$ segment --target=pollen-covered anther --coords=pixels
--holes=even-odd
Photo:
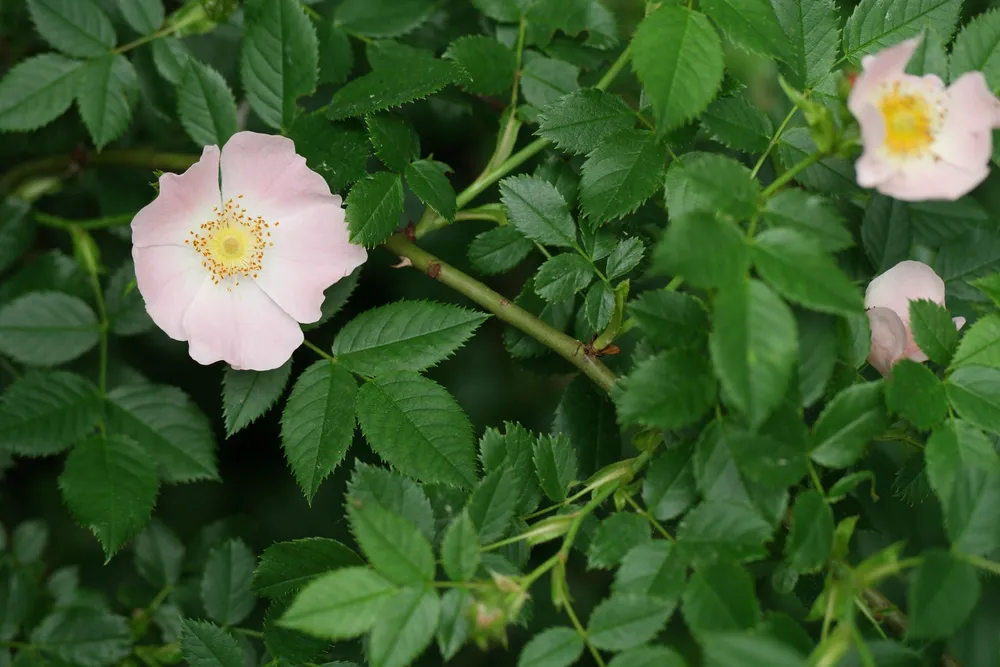
[[[263,266],[264,249],[274,243],[263,240],[270,235],[267,231],[270,225],[260,216],[252,217],[247,214],[247,210],[235,205],[233,199],[229,199],[221,210],[215,207],[215,218],[200,225],[201,233],[191,231],[190,245],[205,258],[202,265],[210,272],[214,285],[231,278],[235,279],[231,287],[239,286],[239,278],[257,278]]]

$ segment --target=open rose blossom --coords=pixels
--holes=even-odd
[[[909,302],[916,300],[929,300],[941,306],[945,306],[945,286],[943,281],[928,265],[907,259],[874,279],[866,289],[865,304],[871,327],[871,351],[867,361],[883,375],[890,376],[892,364],[904,357],[921,363],[929,358],[921,351],[914,340],[910,326]],[[965,317],[952,318],[959,330],[965,323]]]
[[[992,150],[992,129],[1000,126],[1000,101],[991,93],[981,72],[968,72],[960,76],[948,87],[935,75],[913,76],[904,71],[920,39],[914,38],[862,59],[863,71],[858,77],[848,98],[848,107],[859,122],[864,152],[856,163],[857,181],[863,187],[873,187],[883,194],[905,201],[954,200],[968,193],[986,178]]]
[[[325,289],[350,273],[368,258],[364,248],[350,243],[340,196],[332,195],[323,177],[309,169],[288,138],[241,131],[233,136],[220,152],[218,146],[205,146],[201,159],[181,175],[163,174],[159,181],[159,195],[132,220],[133,248],[137,284],[151,318],[170,338],[188,342],[191,358],[204,365],[221,360],[240,370],[269,370],[281,366],[304,340],[299,324],[319,320]]]

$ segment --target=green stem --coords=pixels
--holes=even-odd
[[[167,153],[138,149],[125,149],[123,150],[107,150],[100,153],[88,152],[82,156],[60,155],[41,158],[19,165],[0,177],[0,191],[10,192],[20,182],[32,177],[55,174],[69,170],[73,167],[78,168],[93,165],[135,166],[150,169],[161,169],[175,171],[185,170],[200,159],[194,155]]]
[[[414,268],[429,275],[472,300],[498,317],[548,347],[578,368],[605,391],[610,391],[617,381],[617,376],[600,361],[586,353],[583,343],[555,329],[485,285],[418,247],[403,235],[395,234],[386,241],[385,247],[398,256],[409,260]]]
[[[809,473],[815,488],[825,499],[826,493],[822,485],[817,471],[811,460],[809,461],[807,463]]]
[[[65,230],[79,229],[88,230],[100,229],[119,226],[130,223],[136,214],[130,213],[85,220],[72,220],[40,212],[35,212],[34,216],[37,222],[45,226]]]
[[[793,106],[782,122],[779,126],[764,152],[760,157],[751,172],[751,178],[755,177],[792,119],[798,110],[798,106]]]
[[[603,350],[611,344],[619,334],[622,328],[626,301],[629,289],[629,285],[628,281],[623,281],[614,291],[614,296],[615,302],[611,318],[608,325],[602,333],[592,342],[592,348],[598,351]]]
[[[100,320],[99,357],[99,380],[98,384],[100,395],[105,396],[107,392],[108,343],[109,322],[100,284],[95,268],[88,263],[88,273]]]
[[[994,574],[1000,575],[1000,564],[978,556],[961,554],[959,557],[965,560],[969,563],[979,568],[990,572]]]
[[[809,155],[801,161],[791,167],[775,179],[761,194],[761,198],[765,200],[771,196],[779,189],[789,182],[800,173],[826,156],[818,152]]]
[[[626,493],[624,497],[627,503],[633,508],[636,513],[645,518],[658,533],[670,542],[674,542],[674,538],[649,511],[638,504],[631,495]]]
[[[577,633],[582,639],[599,667],[605,667],[606,664],[596,647],[592,644],[588,635],[585,629],[582,625],[568,599],[564,606],[565,610],[571,621]]]
[[[191,12],[188,16],[174,24],[166,26],[155,32],[137,39],[113,50],[112,53],[117,54],[121,54],[129,51],[137,47],[163,37],[171,35],[186,26],[204,18],[197,12]]]
[[[325,351],[308,340],[303,341],[304,346],[310,349],[318,355],[323,358],[331,362],[335,361],[334,357],[330,354]]]

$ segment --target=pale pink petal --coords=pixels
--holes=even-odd
[[[937,200],[954,201],[961,198],[977,187],[988,175],[988,166],[984,163],[974,168],[962,168],[941,160],[934,162],[929,161],[910,166],[903,170],[895,172],[891,177],[875,187],[882,194],[904,201],[916,201]]]
[[[992,132],[988,130],[973,132],[966,129],[960,129],[948,121],[937,138],[932,150],[941,160],[950,166],[970,174],[970,181],[973,174],[985,176],[983,169],[987,166],[992,154]]]
[[[189,355],[199,363],[207,365],[221,360],[238,370],[272,370],[284,364],[304,339],[298,324],[250,280],[229,289],[225,284],[216,285],[209,281],[203,284],[184,316],[183,325],[189,344]]]
[[[968,131],[979,132],[1000,128],[1000,101],[991,91],[982,72],[975,71],[963,74],[950,85],[947,91],[947,123],[952,123],[957,127],[963,127]]]
[[[153,201],[138,212],[131,223],[133,244],[139,247],[158,245],[182,245],[189,236],[189,231],[197,228],[201,223],[215,218],[213,208],[220,205],[219,171],[220,153],[218,146],[205,146],[201,159],[181,174],[166,173],[161,176],[159,182],[159,194]]]
[[[909,324],[910,300],[929,300],[940,305],[945,304],[945,284],[929,265],[913,260],[907,260],[897,264],[887,271],[873,279],[866,289],[865,300],[866,309],[876,307],[889,308],[898,315],[905,327]]]
[[[858,76],[848,98],[848,107],[856,117],[865,105],[871,102],[874,95],[883,82],[903,75],[908,62],[919,44],[921,38],[917,37],[903,42],[883,50],[876,54],[865,57],[862,62],[863,70]]]
[[[855,165],[857,181],[860,186],[866,188],[872,188],[892,177],[895,170],[891,163],[882,158],[879,153],[885,139],[885,127],[884,120],[880,112],[871,104],[865,106],[858,112],[857,117],[861,131],[863,151]]]
[[[233,135],[223,148],[221,159],[222,196],[224,201],[237,200],[253,217],[261,216],[270,223],[281,222],[295,214],[329,202],[332,195],[326,182],[322,176],[308,168],[305,159],[296,153],[294,143],[288,138],[245,131]],[[243,200],[238,200],[239,195],[244,195]]]
[[[952,318],[957,330],[961,330],[964,326],[966,322],[966,318],[962,317],[955,317]]]
[[[330,197],[329,202],[283,219],[278,227],[272,229],[273,246],[267,248],[262,268],[256,282],[277,304],[299,322],[312,323],[320,318],[325,289],[350,273],[367,260],[367,253],[363,247],[349,243],[344,211],[341,207],[339,197]]]
[[[880,307],[875,307],[867,310],[871,332],[871,349],[868,358],[869,363],[874,367],[884,376],[890,376],[892,365],[902,357],[907,344],[907,332],[903,322],[891,309]]]
[[[144,300],[147,311],[154,323],[170,337],[176,340],[187,340],[182,324],[185,313],[203,284],[209,280],[209,275],[201,264],[201,257],[189,246],[160,245],[147,247],[133,246],[133,256],[138,289]]]

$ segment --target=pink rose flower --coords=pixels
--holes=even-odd
[[[892,364],[904,358],[922,362],[928,359],[914,340],[910,326],[910,302],[916,300],[929,300],[941,306],[945,306],[945,286],[943,280],[927,265],[916,261],[908,260],[899,263],[889,270],[873,279],[866,290],[865,305],[871,328],[871,351],[867,361],[884,376],[890,376]],[[965,323],[965,317],[952,318],[959,330]]]
[[[863,152],[856,164],[858,184],[904,201],[955,200],[970,192],[986,178],[992,150],[992,130],[1000,126],[1000,101],[991,93],[981,72],[969,72],[960,76],[948,87],[935,75],[917,76],[906,74],[904,69],[920,41],[916,37],[862,59],[863,71],[858,77],[848,99],[848,107],[859,122],[862,136]]]
[[[172,339],[188,342],[191,358],[204,365],[221,360],[240,370],[269,370],[281,366],[304,340],[299,324],[319,320],[325,289],[350,273],[368,258],[364,248],[350,243],[341,198],[331,193],[323,177],[309,169],[288,138],[241,131],[233,136],[220,152],[218,146],[205,146],[201,159],[182,174],[163,174],[159,181],[159,195],[132,219],[133,254],[138,287],[152,320]]]

